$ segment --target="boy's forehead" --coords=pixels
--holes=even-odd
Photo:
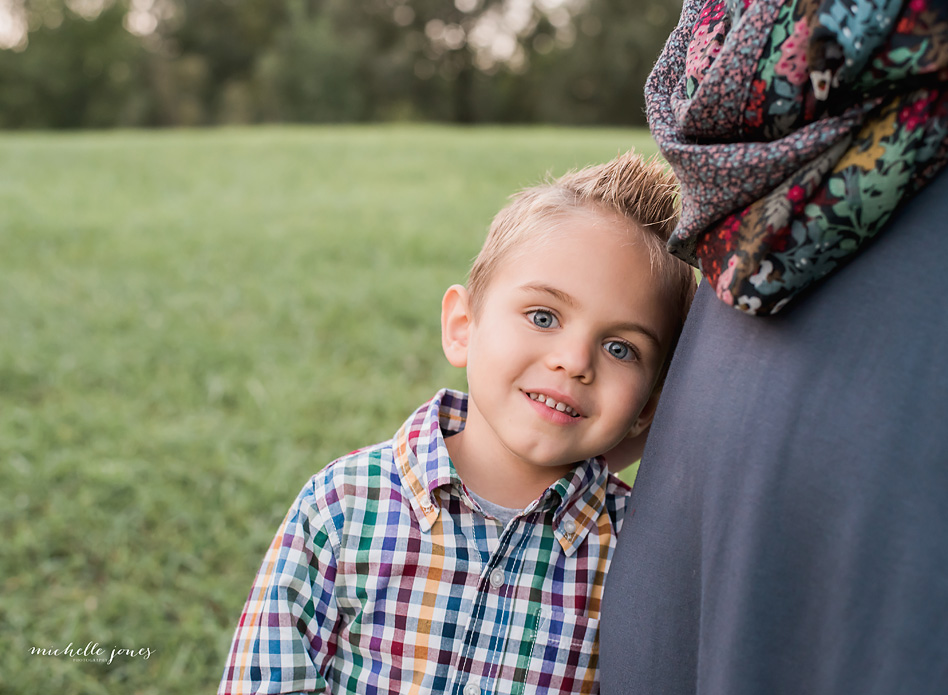
[[[625,323],[643,325],[665,345],[676,324],[674,300],[664,276],[652,262],[648,245],[643,238],[644,232],[628,219],[589,211],[564,217],[543,229],[534,229],[500,260],[486,286],[488,296],[496,291],[538,296],[544,294],[561,302],[595,310],[616,324]]]
[[[588,207],[559,212],[556,216],[524,221],[520,232],[499,260],[503,262],[507,260],[515,260],[536,251],[546,249],[575,240],[588,240],[592,243],[620,246],[643,243],[642,232],[631,220],[610,212]],[[604,230],[610,232],[606,234],[595,234]]]
[[[580,219],[571,224],[560,224],[543,234],[533,235],[533,242],[521,244],[506,255],[497,266],[492,282],[536,288],[541,287],[568,292],[571,285],[577,293],[580,285],[587,284],[612,297],[628,296],[657,285],[647,247],[627,225],[603,225],[588,226],[588,219]]]

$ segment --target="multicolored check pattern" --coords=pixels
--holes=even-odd
[[[466,394],[444,389],[409,418],[392,440],[335,460],[307,483],[282,523],[258,573],[238,624],[219,694],[246,693],[451,693],[455,695],[543,693],[594,693],[598,691],[598,627],[602,589],[629,490],[595,458],[580,464],[506,526],[483,513],[455,474],[443,438],[462,429],[467,408]]]

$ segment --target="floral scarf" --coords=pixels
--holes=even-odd
[[[681,220],[668,246],[671,252],[699,268],[722,301],[750,314],[775,314],[808,286],[842,266],[871,240],[896,210],[928,182],[948,161],[948,0],[686,0],[680,20],[647,82],[646,95],[650,128],[659,148],[681,181],[683,202]]]

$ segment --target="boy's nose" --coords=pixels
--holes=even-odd
[[[569,377],[578,379],[585,384],[592,381],[594,374],[594,348],[587,340],[563,335],[548,357],[548,364],[552,370],[563,370]]]

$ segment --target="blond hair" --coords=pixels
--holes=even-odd
[[[688,312],[697,283],[693,268],[666,251],[666,244],[678,221],[679,213],[677,179],[657,158],[646,160],[631,150],[606,163],[588,167],[522,190],[511,198],[511,202],[494,217],[486,240],[471,269],[467,285],[475,315],[479,312],[488,286],[498,267],[529,240],[542,239],[544,231],[566,215],[587,212],[614,215],[629,222],[629,228],[648,248],[653,275],[662,285],[671,316],[678,321],[669,352],[669,359]]]

